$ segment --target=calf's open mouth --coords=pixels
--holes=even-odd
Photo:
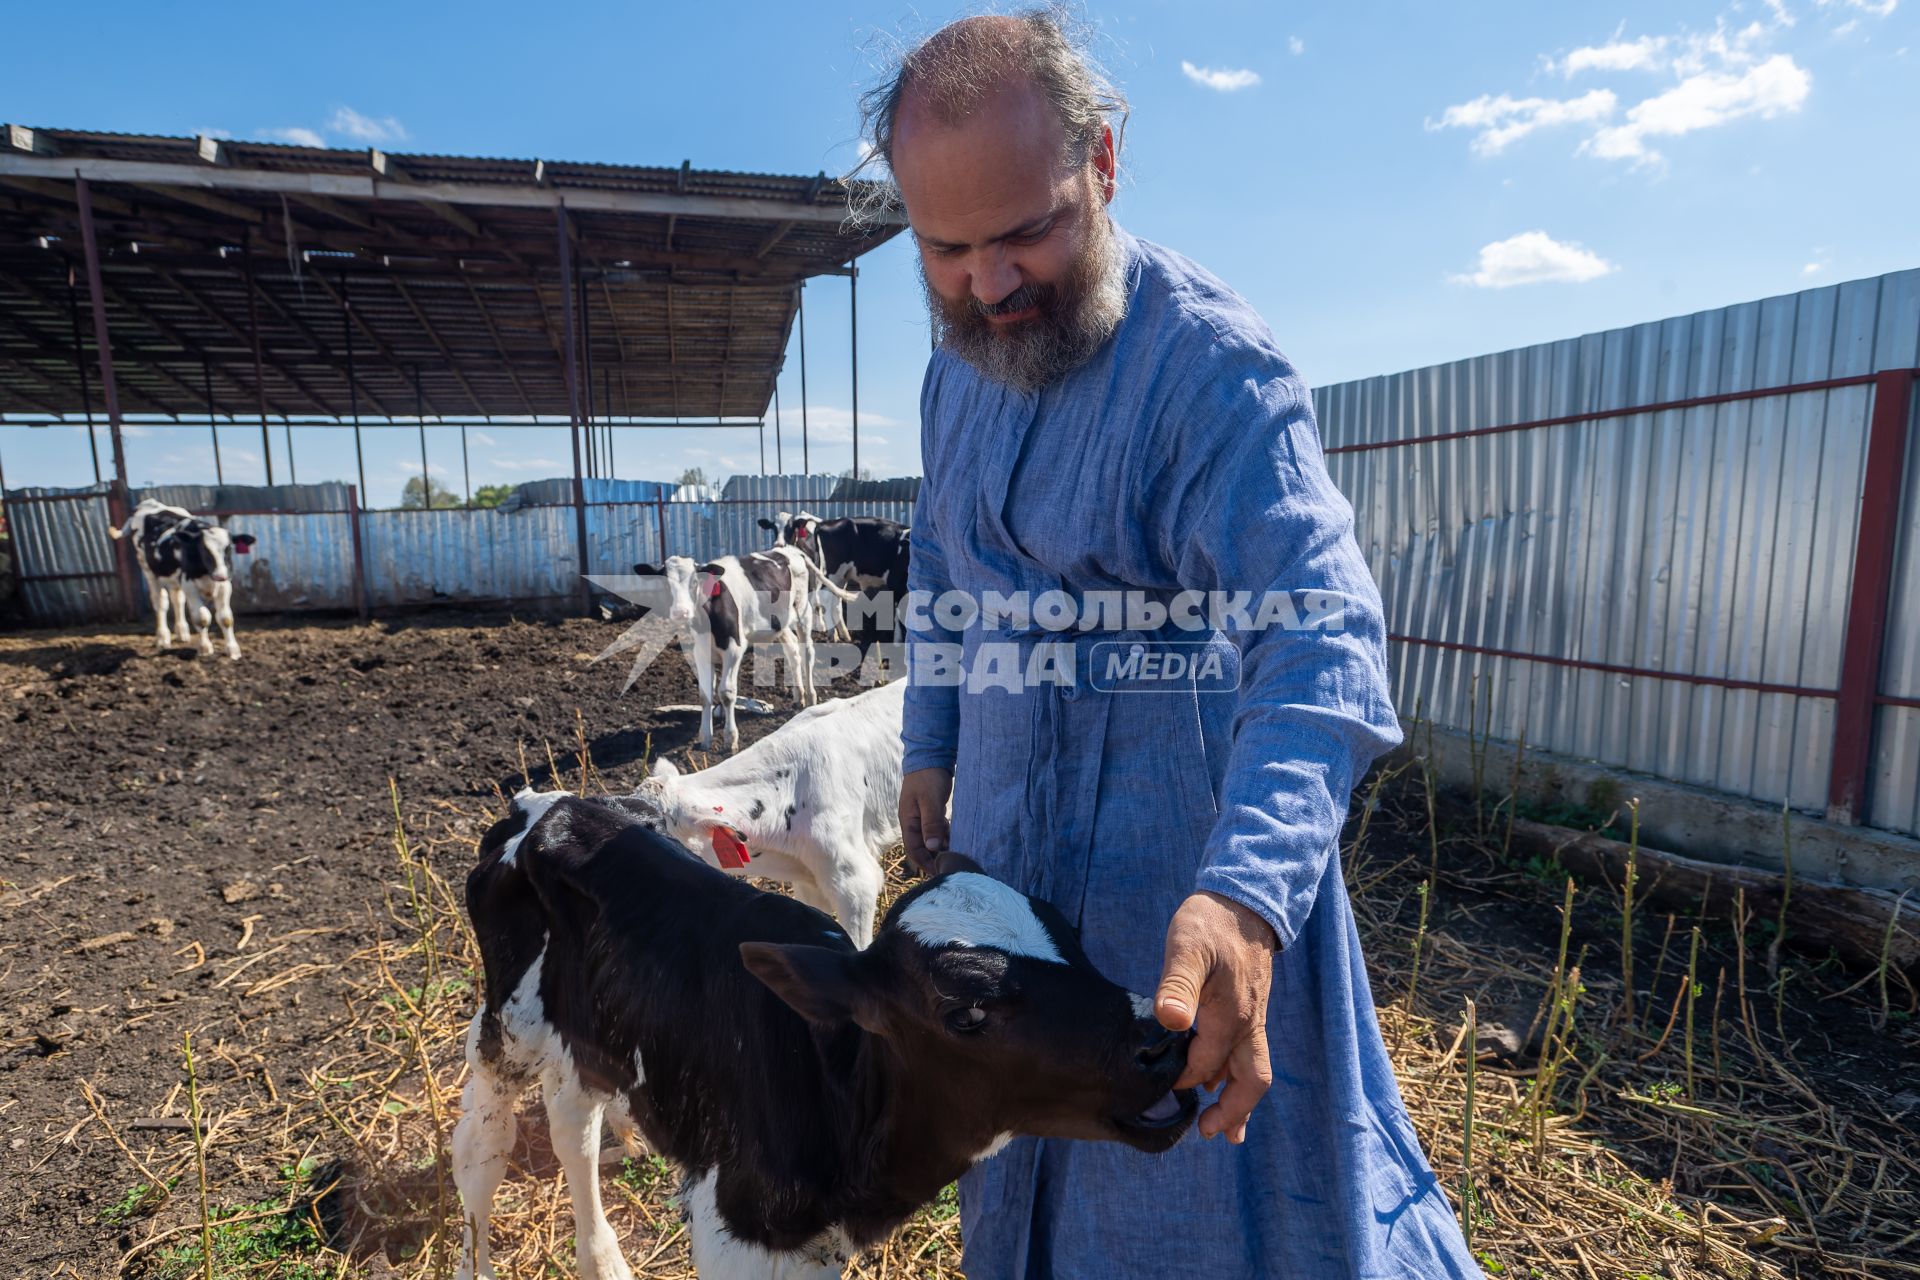
[[[1124,1138],[1134,1144],[1160,1150],[1170,1146],[1182,1136],[1195,1117],[1198,1107],[1197,1091],[1190,1089],[1175,1091],[1169,1090],[1139,1112],[1115,1118],[1113,1122]]]

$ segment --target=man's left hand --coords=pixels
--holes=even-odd
[[[1189,1048],[1187,1067],[1175,1088],[1227,1083],[1216,1102],[1198,1117],[1204,1139],[1225,1133],[1232,1144],[1244,1142],[1249,1114],[1268,1088],[1272,1078],[1265,1020],[1277,940],[1271,927],[1253,911],[1221,895],[1205,891],[1188,897],[1176,912],[1167,933],[1162,974],[1155,999],[1155,1015],[1162,1025],[1176,1031],[1198,1026]]]

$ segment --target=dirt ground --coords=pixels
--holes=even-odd
[[[0,1235],[5,1275],[48,1274],[65,1262],[83,1276],[112,1275],[124,1232],[101,1218],[135,1179],[129,1164],[61,1136],[93,1118],[78,1082],[87,1080],[113,1116],[157,1117],[179,1081],[183,1034],[228,1060],[226,1072],[273,1092],[297,1086],[311,1047],[342,1015],[326,977],[375,935],[370,909],[393,863],[391,778],[407,801],[487,799],[520,786],[523,747],[533,786],[547,785],[546,743],[569,771],[581,734],[608,785],[638,774],[643,752],[684,749],[696,738],[698,715],[653,708],[698,702],[690,671],[676,653],[664,656],[623,696],[626,663],[588,661],[621,632],[624,623],[431,613],[370,623],[242,620],[239,663],[178,647],[160,654],[136,626],[0,635],[0,732],[6,745],[0,800],[9,836],[0,852]],[[784,714],[739,717],[743,744],[771,731],[793,706],[783,693],[756,690]]]
[[[215,1274],[268,1280],[447,1275],[445,1138],[460,1077],[459,1034],[474,996],[457,890],[487,816],[522,782],[579,789],[584,745],[592,786],[624,791],[661,752],[695,764],[696,714],[659,708],[698,701],[686,664],[669,653],[623,695],[626,661],[592,662],[626,624],[437,612],[377,621],[242,619],[242,661],[154,650],[136,626],[0,635],[1,808],[9,838],[0,849],[0,1275],[179,1280],[201,1273],[191,1110],[204,1121]],[[1346,866],[1388,1044],[1421,1139],[1455,1201],[1469,1204],[1475,1251],[1490,1276],[1920,1276],[1920,1029],[1911,988],[1801,955],[1768,981],[1764,927],[1646,909],[1636,921],[1638,1015],[1622,1012],[1618,886],[1580,885],[1560,963],[1563,873],[1555,863],[1497,857],[1497,820],[1444,798],[1431,821],[1417,766],[1408,766],[1348,823]],[[553,1163],[527,1122],[494,1235],[505,1274],[571,1275],[570,1228]],[[631,1159],[609,1181],[610,1208],[638,1275],[688,1275],[665,1166]],[[854,1270],[855,1277],[958,1275],[956,1210],[944,1199]],[[1520,1030],[1556,989],[1566,1009],[1545,1050],[1462,1052],[1467,1004]],[[775,714],[740,717],[743,743],[767,734],[794,708],[783,692],[760,690]],[[187,1095],[186,1034],[192,1033],[197,1095]],[[1477,1109],[1478,1140],[1463,1150],[1463,1117]],[[1701,930],[1696,988],[1688,932]],[[395,792],[408,835],[397,851]]]

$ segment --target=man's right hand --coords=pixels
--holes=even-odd
[[[950,769],[928,768],[908,773],[903,778],[899,804],[899,813],[906,857],[924,875],[932,876],[937,856],[948,848],[947,807],[953,784],[953,773]]]

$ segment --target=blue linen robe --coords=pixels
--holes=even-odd
[[[1008,884],[1049,900],[1080,927],[1087,954],[1107,975],[1138,993],[1155,991],[1168,921],[1189,893],[1210,889],[1256,910],[1279,936],[1267,1029],[1275,1078],[1238,1147],[1192,1133],[1158,1158],[1115,1143],[1018,1139],[960,1182],[966,1269],[972,1280],[1030,1277],[1423,1277],[1479,1276],[1406,1114],[1380,1037],[1336,846],[1350,793],[1373,759],[1402,737],[1389,695],[1381,599],[1351,534],[1352,509],[1327,476],[1307,388],[1251,307],[1191,261],[1115,229],[1126,259],[1128,311],[1116,334],[1081,367],[1033,395],[1010,390],[942,351],[932,357],[922,393],[923,482],[914,516],[910,589],[919,593],[1147,591],[1163,601],[1181,589],[1334,592],[1343,606],[1343,630],[1129,631],[1095,615],[1096,631],[1048,632],[1038,620],[976,619],[955,631],[929,615],[911,620],[904,768],[953,768],[952,845]],[[1234,646],[1241,683],[1229,693],[1192,681],[1170,693],[1099,692],[1088,679],[1094,644],[1172,640]],[[1074,681],[1010,689],[991,679],[957,686],[929,678],[928,646],[958,644],[965,658],[1070,639]]]

